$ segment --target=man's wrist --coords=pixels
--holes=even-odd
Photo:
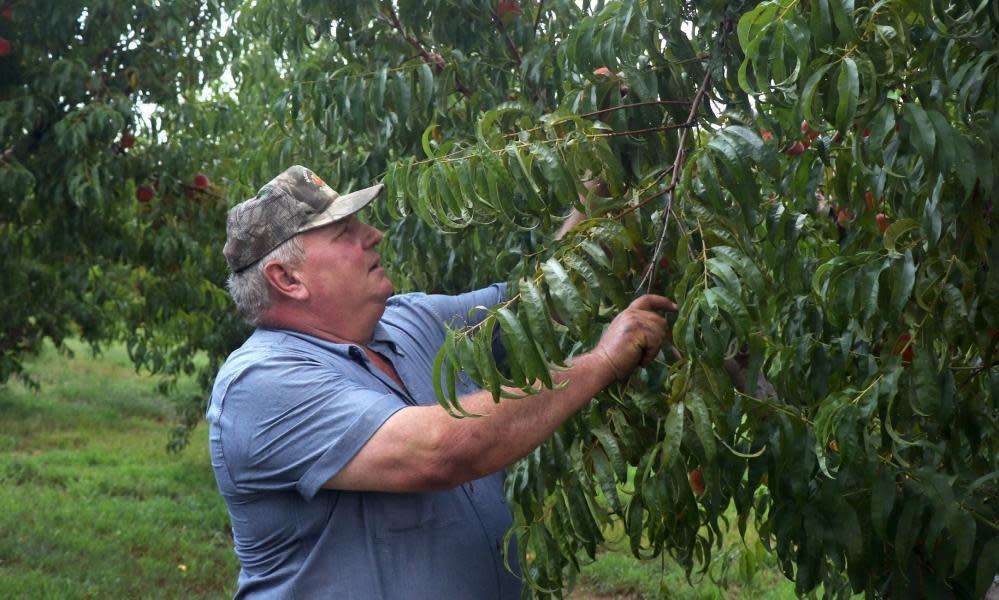
[[[602,347],[598,345],[589,354],[591,360],[595,363],[594,367],[587,367],[597,369],[597,374],[604,383],[605,386],[625,378],[629,373],[622,369],[606,350]]]

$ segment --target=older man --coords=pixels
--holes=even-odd
[[[436,404],[431,380],[433,358],[444,339],[444,325],[461,326],[472,308],[505,300],[501,284],[459,296],[412,294],[395,296],[375,249],[383,233],[357,219],[355,214],[379,194],[381,185],[340,196],[306,168],[295,165],[230,212],[224,253],[231,269],[230,292],[243,317],[258,328],[228,359],[218,374],[207,413],[213,467],[231,516],[236,551],[241,564],[236,597],[371,599],[519,599],[520,579],[504,567],[502,541],[512,521],[503,494],[503,468],[530,452],[599,391],[657,354],[667,325],[657,311],[676,309],[667,298],[643,295],[611,322],[594,351],[575,357],[568,369],[551,373],[562,386],[520,401],[494,404],[490,394],[468,385],[460,390],[462,406],[486,418],[456,420]]]

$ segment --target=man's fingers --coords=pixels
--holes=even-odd
[[[646,294],[632,301],[628,308],[635,308],[640,310],[659,311],[676,311],[679,307],[671,300],[663,296],[652,294]]]

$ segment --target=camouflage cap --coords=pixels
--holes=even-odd
[[[346,218],[355,213],[372,201],[385,187],[381,184],[340,196],[310,169],[297,165],[289,168],[262,187],[253,198],[244,201],[229,210],[227,222],[227,238],[223,253],[232,272],[237,273],[251,266],[282,243],[299,233],[327,225]]]

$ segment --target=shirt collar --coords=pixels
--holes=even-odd
[[[372,349],[377,351],[379,346],[386,347],[395,353],[401,356],[405,354],[401,350],[401,346],[394,340],[389,329],[384,326],[380,320],[375,327],[372,336],[372,340],[369,345]]]

